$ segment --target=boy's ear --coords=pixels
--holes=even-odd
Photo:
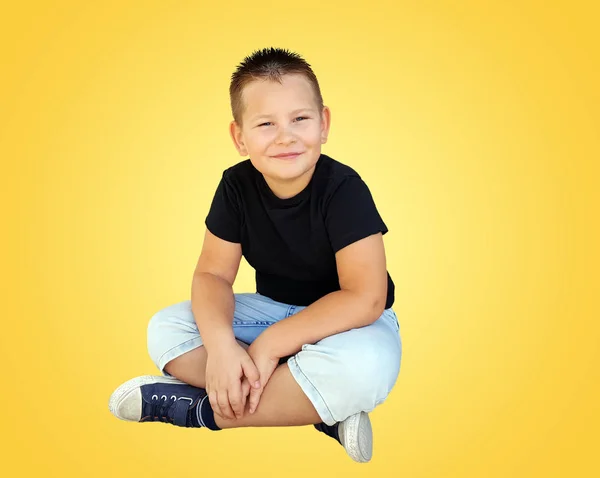
[[[234,119],[230,124],[230,129],[229,127],[231,137],[238,152],[242,156],[248,156],[248,151],[244,144],[241,129]]]
[[[330,127],[331,119],[331,113],[330,109],[326,106],[324,106],[321,117],[322,122],[321,131],[321,144],[325,144],[327,141]]]

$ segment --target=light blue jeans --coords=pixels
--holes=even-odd
[[[397,317],[390,307],[372,324],[327,337],[314,344],[303,344],[301,351],[286,360],[292,375],[311,402],[324,423],[331,425],[361,411],[369,412],[386,399],[397,379],[400,369],[402,348]],[[202,345],[202,341],[192,312],[190,299],[159,310],[149,321],[147,338],[149,355],[164,376],[171,376],[163,369],[169,361]],[[269,326],[300,311],[306,307],[281,303],[256,293],[235,293],[235,309],[233,321],[234,336],[249,345]]]

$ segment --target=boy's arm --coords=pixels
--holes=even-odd
[[[233,284],[237,275],[242,255],[240,244],[232,243],[223,240],[214,235],[207,229],[205,235],[202,251],[193,275],[191,297],[192,311],[205,347],[208,351],[218,343],[235,341],[232,325],[234,310],[234,303]]]
[[[224,418],[232,419],[241,417],[244,411],[249,390],[241,383],[244,376],[248,379],[248,383],[255,388],[259,387],[259,372],[248,353],[237,343],[233,330],[232,323],[234,314],[235,300],[232,287],[238,271],[242,255],[240,244],[226,241],[214,235],[207,228],[201,254],[194,272],[192,287],[192,311],[200,333],[207,355],[205,378],[205,388],[214,412]]]
[[[326,295],[296,314],[278,322],[269,327],[256,339],[259,343],[252,348],[265,347],[271,355],[279,358],[292,355],[300,351],[302,345],[314,343],[328,336],[368,325],[378,319],[384,310],[387,297],[387,270],[383,238],[380,232],[350,244],[337,252],[336,259],[339,281],[341,290]]]

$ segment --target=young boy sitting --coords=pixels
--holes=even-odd
[[[388,230],[377,210],[369,189],[355,170],[320,152],[330,130],[330,109],[323,105],[319,84],[309,64],[296,53],[268,47],[245,58],[232,76],[230,91],[233,119],[229,131],[239,155],[250,157],[224,171],[207,216],[204,243],[193,277],[191,299],[165,308],[151,318],[148,328],[148,350],[162,376],[141,376],[123,383],[110,397],[109,410],[120,419],[139,422],[163,422],[184,427],[205,427],[212,430],[236,427],[313,425],[338,441],[356,462],[370,461],[372,454],[372,432],[368,413],[385,400],[396,381],[400,369],[401,345],[398,320],[391,307],[394,301],[394,284],[387,271],[383,237]],[[255,270],[257,293],[232,293],[242,255]]]

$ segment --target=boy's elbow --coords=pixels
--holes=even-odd
[[[387,297],[382,297],[384,298],[379,297],[375,302],[373,308],[374,306],[374,311],[375,317],[374,321],[378,319],[383,313],[385,309],[385,306],[387,301]]]
[[[385,309],[385,305],[387,301],[387,296],[377,295],[369,298],[367,302],[369,304],[368,311],[368,324],[375,322],[383,313]]]
[[[363,317],[360,320],[363,326],[369,325],[375,322],[383,314],[387,300],[387,286],[381,290],[377,291],[373,290],[356,290],[346,289],[354,295],[355,304],[357,316]]]

